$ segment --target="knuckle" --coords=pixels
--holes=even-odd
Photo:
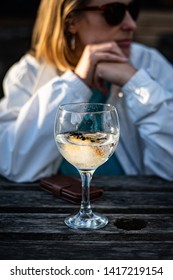
[[[115,42],[110,42],[110,48],[111,50],[115,50],[116,45]]]

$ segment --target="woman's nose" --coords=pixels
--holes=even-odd
[[[122,28],[124,29],[128,29],[133,31],[136,30],[137,26],[136,22],[132,17],[129,12],[130,11],[126,11],[126,13],[122,22]]]

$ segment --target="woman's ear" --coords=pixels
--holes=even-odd
[[[76,21],[74,18],[69,20],[67,29],[69,33],[70,32],[72,34],[76,34],[77,30],[77,26]]]
[[[66,26],[66,29],[68,33],[68,42],[71,50],[74,51],[76,47],[76,39],[77,27],[76,20],[74,18],[70,18],[70,20],[69,18]]]

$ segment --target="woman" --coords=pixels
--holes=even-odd
[[[20,182],[37,180],[41,178],[58,172],[70,174],[69,167],[57,150],[53,135],[53,127],[56,111],[60,104],[75,102],[105,102],[113,104],[117,107],[120,119],[121,135],[119,144],[116,153],[101,170],[101,174],[131,174],[156,175],[169,180],[173,179],[172,165],[173,161],[173,150],[172,143],[173,131],[170,125],[173,115],[173,68],[157,51],[138,44],[132,43],[133,35],[136,29],[136,22],[139,12],[139,0],[82,0],[42,0],[40,6],[33,34],[32,47],[31,51],[9,70],[3,83],[5,96],[0,105],[0,147],[1,151],[0,164],[0,174],[14,181]]]

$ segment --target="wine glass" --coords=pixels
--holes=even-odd
[[[93,103],[70,103],[68,104],[60,105],[57,111],[54,129],[54,135],[57,146],[62,156],[70,163],[77,168],[80,174],[82,183],[82,193],[81,206],[79,212],[75,215],[70,216],[65,218],[65,224],[69,227],[75,229],[98,229],[104,227],[108,222],[107,217],[99,214],[93,213],[90,203],[90,184],[94,171],[101,165],[106,162],[115,151],[119,138],[119,131],[120,133],[118,115],[115,107],[109,104]]]

